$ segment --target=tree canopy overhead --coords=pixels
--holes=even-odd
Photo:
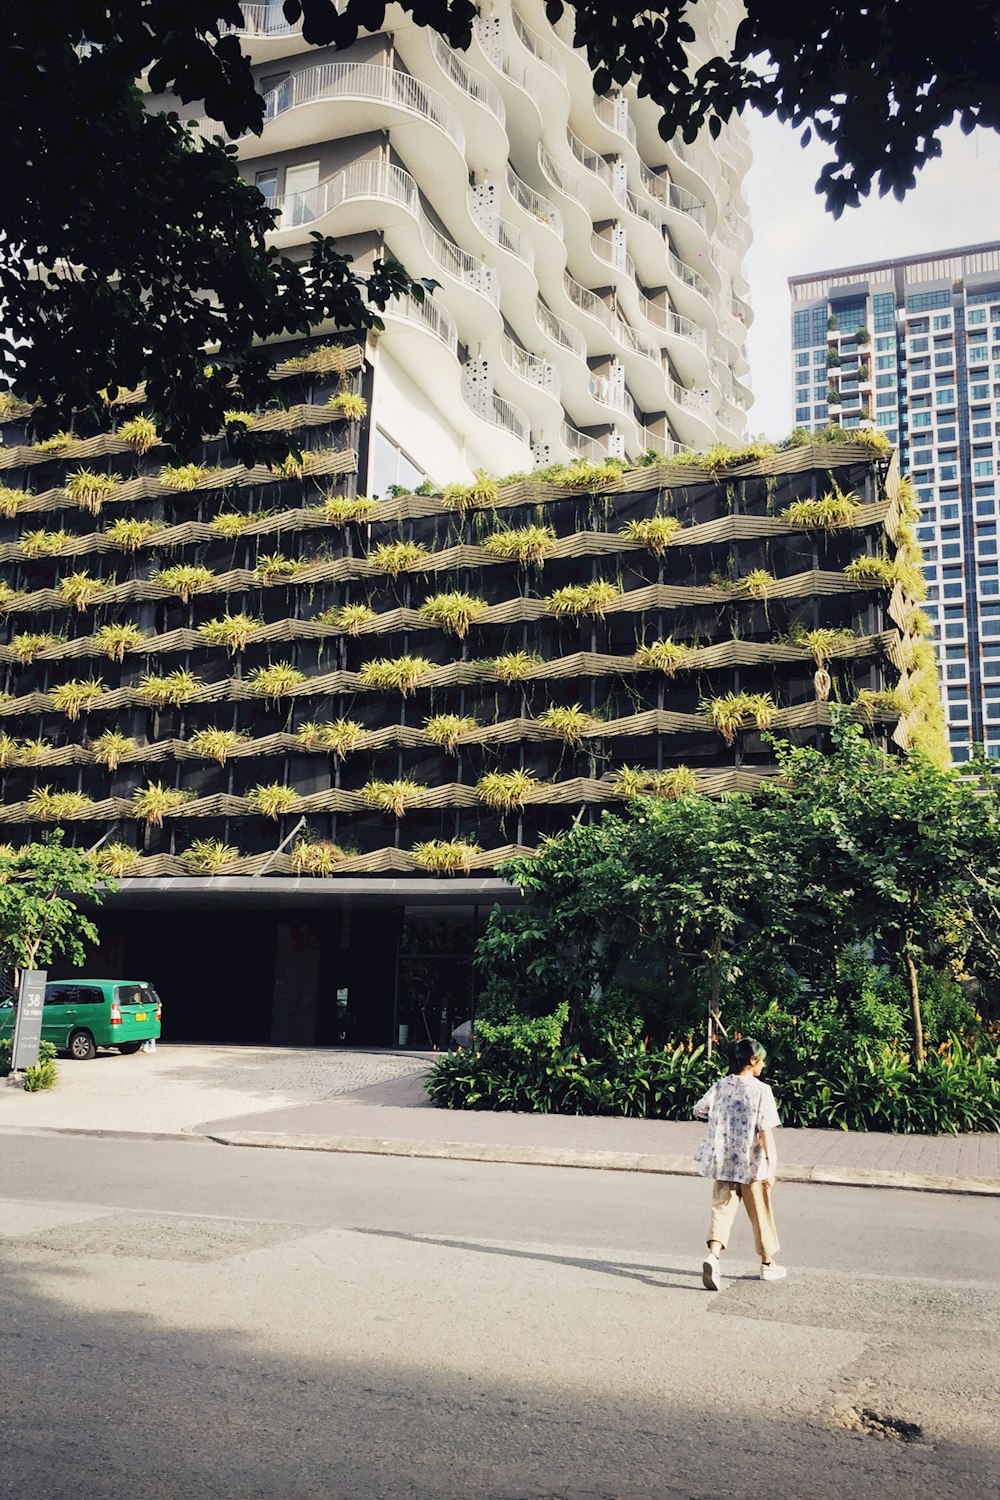
[[[5,301],[2,367],[19,397],[43,403],[46,422],[63,427],[72,413],[98,414],[102,390],[145,383],[164,438],[184,448],[221,425],[226,408],[257,406],[271,394],[259,341],[307,332],[324,322],[359,328],[371,326],[390,294],[424,291],[389,261],[364,282],[328,240],[317,239],[305,267],[268,250],[264,238],[274,219],[257,190],[240,181],[234,151],[219,143],[196,148],[178,114],[149,115],[136,80],[145,74],[150,90],[200,105],[232,135],[262,129],[263,105],[237,33],[245,22],[239,0],[0,0],[0,105],[8,162],[0,221],[0,295]],[[957,0],[945,28],[922,28],[901,0],[861,8],[824,0],[805,6],[784,0],[750,0],[732,46],[698,64],[688,53],[698,0],[673,0],[655,11],[633,0],[582,0],[574,7],[547,0],[551,21],[569,9],[601,92],[632,81],[663,110],[661,134],[692,139],[750,105],[818,137],[832,149],[817,185],[835,215],[871,191],[905,193],[923,162],[940,153],[939,131],[957,117],[965,129],[1000,126],[1000,44],[995,7],[980,0]],[[385,22],[382,0],[285,0],[284,13],[311,44],[344,47]],[[469,0],[401,0],[401,9],[460,48],[468,44],[477,7]],[[219,365],[205,365],[205,345],[219,345]],[[236,432],[233,447],[262,441]]]

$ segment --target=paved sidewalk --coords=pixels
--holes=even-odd
[[[175,1046],[130,1058],[104,1053],[91,1063],[61,1062],[59,1086],[49,1094],[31,1095],[0,1085],[0,1130],[39,1130],[203,1137],[229,1145],[495,1161],[694,1175],[693,1154],[703,1128],[694,1122],[437,1110],[429,1104],[422,1079],[431,1059],[411,1053]],[[933,1137],[783,1129],[778,1136],[783,1180],[1000,1195],[1000,1135]]]

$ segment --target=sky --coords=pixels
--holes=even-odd
[[[893,198],[872,196],[857,209],[846,209],[838,221],[827,213],[814,187],[828,150],[815,142],[803,151],[795,131],[772,120],[748,118],[754,160],[746,185],[754,238],[745,266],[754,314],[748,342],[751,387],[756,398],[748,416],[748,434],[776,439],[786,436],[792,427],[789,276],[1000,239],[1000,135],[980,130],[965,138],[955,126],[942,136],[943,156],[917,173],[917,185],[900,204]]]

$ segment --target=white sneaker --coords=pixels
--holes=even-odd
[[[712,1291],[720,1291],[722,1283],[720,1264],[718,1255],[710,1252],[703,1261],[703,1284],[706,1289]]]
[[[762,1280],[769,1281],[776,1281],[786,1278],[788,1273],[786,1268],[774,1262],[762,1263],[760,1275]]]

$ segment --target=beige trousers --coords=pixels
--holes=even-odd
[[[714,1182],[709,1240],[718,1242],[725,1249],[741,1199],[747,1212],[753,1232],[756,1250],[762,1261],[770,1261],[780,1248],[771,1205],[771,1191],[767,1181],[756,1181],[745,1184],[719,1180]]]

